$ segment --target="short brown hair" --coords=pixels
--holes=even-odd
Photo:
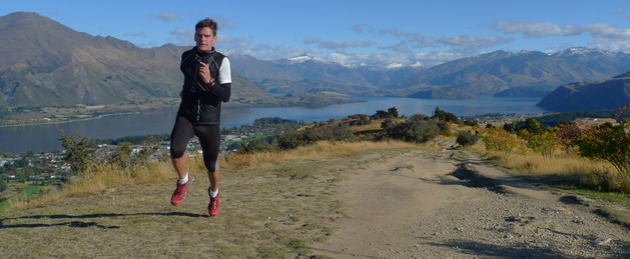
[[[218,23],[213,20],[209,18],[207,18],[198,22],[195,27],[195,30],[198,30],[202,28],[209,27],[213,32],[214,36],[218,35],[217,34],[218,28]]]

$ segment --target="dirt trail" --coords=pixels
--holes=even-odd
[[[447,140],[441,144],[446,147],[437,156],[425,151],[414,151],[388,159],[374,159],[362,169],[356,169],[344,172],[348,180],[340,183],[338,197],[349,206],[348,217],[333,223],[337,230],[325,243],[318,244],[313,248],[315,253],[338,258],[630,258],[630,236],[628,230],[594,214],[589,207],[575,203],[570,199],[534,187],[524,181],[508,175],[469,152],[453,149],[454,141]],[[493,192],[486,188],[478,188],[465,178],[468,174],[460,169],[462,162],[473,167],[479,174],[492,179],[503,192]]]

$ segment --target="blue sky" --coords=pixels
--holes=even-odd
[[[209,16],[219,22],[217,49],[229,49],[264,60],[292,57],[303,53],[347,64],[359,62],[374,64],[402,63],[407,64],[419,62],[428,67],[451,60],[501,49],[510,51],[535,50],[549,53],[570,47],[596,47],[611,51],[630,52],[630,1],[561,0],[491,1],[438,0],[434,1],[357,1],[331,0],[223,1],[107,0],[93,1],[34,0],[30,1],[10,1],[1,5],[0,16],[19,11],[35,12],[59,22],[75,30],[93,35],[112,36],[145,48],[157,47],[170,43],[178,45],[193,46],[194,23]]]

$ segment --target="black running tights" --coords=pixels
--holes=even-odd
[[[170,151],[173,158],[181,158],[186,151],[186,148],[191,138],[196,135],[199,139],[200,144],[202,148],[204,164],[210,172],[215,172],[218,167],[217,159],[218,157],[220,145],[220,125],[194,125],[187,119],[181,116],[177,116],[176,121],[171,134],[171,147]]]

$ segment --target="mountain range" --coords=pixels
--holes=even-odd
[[[110,37],[92,36],[86,33],[77,32],[57,22],[36,13],[16,12],[0,18],[0,64],[0,105],[25,106],[44,106],[86,104],[111,104],[154,97],[178,97],[184,77],[179,70],[179,61],[182,52],[191,48],[169,44],[154,48],[140,48],[129,42]],[[265,103],[274,103],[274,96],[247,78],[232,70],[232,101],[228,104],[257,104],[260,99]],[[277,96],[278,105],[283,105],[284,96]],[[303,104],[292,99],[291,103]],[[323,99],[318,95],[316,99]]]
[[[540,96],[557,88],[567,89],[611,79],[630,70],[630,54],[604,51],[600,49],[576,47],[549,54],[536,51],[513,52],[500,50],[455,60],[427,68],[418,63],[413,65],[392,64],[382,67],[361,64],[347,65],[306,55],[277,60],[261,60],[229,50],[220,50],[230,58],[233,76],[233,99],[243,103],[255,104],[261,99],[268,107],[270,99],[300,96],[304,94],[325,93],[329,95],[376,95],[430,98],[470,98],[495,94],[516,97]],[[176,97],[180,90],[183,79],[178,67],[181,53],[191,48],[169,44],[152,48],[140,48],[129,42],[110,37],[93,36],[75,31],[40,14],[19,12],[0,17],[0,86],[0,105],[17,105],[40,106],[84,104],[108,104],[153,97]]]
[[[622,108],[624,104],[630,104],[630,73],[625,73],[612,78],[596,82],[581,82],[562,85],[549,94],[538,103],[537,106],[554,111],[583,111],[598,110],[617,109]]]

